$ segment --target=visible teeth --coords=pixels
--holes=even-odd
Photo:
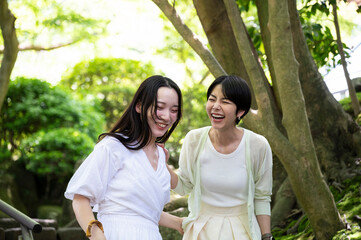
[[[218,119],[223,118],[225,117],[222,115],[212,114],[212,118],[213,117]]]
[[[166,127],[166,124],[157,123],[157,125],[163,128]]]

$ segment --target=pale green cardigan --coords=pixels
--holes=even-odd
[[[253,213],[256,215],[271,215],[270,205],[272,190],[272,152],[267,140],[262,136],[244,128],[243,130],[246,149],[246,164],[248,175],[248,199],[247,204],[248,208],[249,230],[253,240],[258,240],[262,238],[256,230],[255,219]],[[190,213],[188,217],[183,222],[183,228],[185,229],[187,225],[198,217],[200,211],[201,197],[200,167],[199,154],[204,147],[209,131],[211,127],[210,126],[190,131],[186,136],[181,150],[179,164],[178,183],[174,191],[181,195],[189,194],[188,202],[188,206]]]

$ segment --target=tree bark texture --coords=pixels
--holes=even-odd
[[[4,41],[4,48],[3,57],[1,62],[0,73],[0,111],[6,96],[10,80],[10,76],[17,58],[18,48],[18,42],[14,25],[15,21],[15,17],[12,14],[8,8],[7,0],[0,0],[0,23],[2,34]]]
[[[299,76],[306,105],[306,109],[317,154],[321,167],[327,181],[335,181],[340,182],[346,178],[350,177],[350,174],[355,174],[350,166],[355,164],[354,158],[361,155],[360,141],[361,137],[361,133],[360,128],[344,110],[341,105],[337,102],[329,91],[321,76],[311,55],[306,42],[302,29],[297,9],[295,0],[288,0],[293,40],[294,53],[299,64]],[[267,57],[267,62],[272,80],[273,84],[273,88],[277,102],[280,102],[278,90],[278,82],[275,75],[270,48],[270,32],[267,27],[268,19],[268,1],[256,0],[261,31]],[[343,172],[338,170],[346,167]]]
[[[296,202],[295,196],[293,192],[292,187],[290,183],[289,178],[287,178],[283,181],[282,185],[279,188],[277,192],[274,200],[274,204],[272,208],[271,221],[271,228],[273,229],[275,226],[280,225],[284,225],[283,221],[284,221],[289,214],[293,208]]]
[[[325,173],[325,178],[329,181],[342,181],[345,177],[349,177],[349,174],[342,173],[339,170],[345,166],[351,166],[355,164],[354,158],[361,155],[361,149],[360,145],[361,135],[361,129],[343,109],[341,105],[337,102],[328,89],[319,72],[308,48],[302,29],[295,0],[289,0],[289,10],[293,39],[294,50],[296,58],[299,63],[299,75],[303,93],[305,100],[307,113],[314,142],[322,171]]]
[[[291,27],[287,0],[269,0],[269,15],[268,26],[271,33],[271,39],[270,44],[272,55],[272,60],[277,81],[283,116],[283,124],[287,130],[289,142],[295,147],[297,157],[293,162],[293,169],[286,167],[291,184],[299,202],[304,209],[308,216],[317,239],[330,239],[338,230],[342,229],[343,225],[336,208],[332,195],[322,177],[314,147],[306,112],[305,104],[298,73],[299,64],[294,54]],[[309,195],[306,198],[307,190]],[[283,67],[287,65],[287,68]]]

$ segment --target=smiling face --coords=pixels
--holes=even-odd
[[[235,126],[235,119],[241,116],[245,112],[241,110],[237,112],[236,104],[229,100],[223,93],[221,84],[217,84],[214,88],[208,98],[206,106],[206,110],[209,117],[211,121],[212,127],[219,129],[227,128]]]
[[[152,139],[156,139],[158,137],[162,137],[167,131],[175,122],[178,116],[178,111],[179,105],[177,92],[172,88],[164,87],[160,87],[157,92],[157,101],[156,106],[149,107],[147,111],[147,121],[152,134]],[[136,109],[139,114],[141,110],[141,103],[138,103]]]

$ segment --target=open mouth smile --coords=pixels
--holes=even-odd
[[[216,120],[220,120],[225,118],[225,116],[224,115],[216,114],[212,113],[214,114],[211,114],[212,118],[214,118]]]
[[[155,124],[161,128],[166,128],[167,126],[167,124],[161,123],[157,123]]]

